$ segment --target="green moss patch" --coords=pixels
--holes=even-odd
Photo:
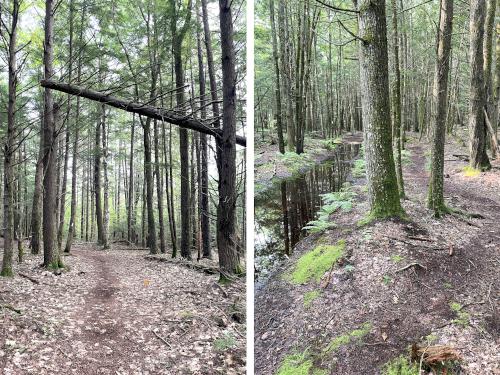
[[[340,347],[345,346],[355,341],[360,342],[364,336],[368,334],[372,328],[372,324],[366,321],[361,327],[343,335],[335,337],[322,351],[326,354],[337,351]]]
[[[383,370],[383,375],[419,375],[420,373],[418,365],[410,362],[409,359],[404,356],[400,356],[390,361],[384,365]]]
[[[307,350],[302,353],[296,353],[286,356],[280,366],[276,375],[308,375],[312,372],[314,375],[314,368],[313,361]],[[316,374],[320,374],[316,372]]]
[[[481,173],[481,171],[470,166],[466,166],[462,169],[464,177],[478,177]]]
[[[309,308],[314,300],[318,298],[321,294],[321,291],[317,290],[313,290],[313,291],[306,292],[304,295],[303,302],[305,308]]]
[[[339,240],[336,245],[319,245],[311,251],[303,255],[298,261],[290,277],[290,281],[295,284],[303,284],[313,279],[317,282],[319,282],[321,278],[343,254],[345,247],[345,240]]]

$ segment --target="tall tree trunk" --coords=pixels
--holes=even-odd
[[[65,253],[70,253],[74,237],[76,236],[76,226],[77,194],[77,162],[78,154],[79,130],[80,108],[80,97],[77,97],[76,101],[75,122],[75,132],[73,144],[72,175],[71,202],[69,226],[67,239],[65,249]],[[72,43],[73,26],[74,4],[74,0],[70,0],[70,55],[71,57],[73,48]],[[81,27],[79,37],[79,44],[81,45],[83,38],[83,34],[85,14],[85,7],[81,14]],[[81,60],[81,53],[78,58],[77,77],[77,81],[80,82],[81,78],[82,58]],[[84,205],[83,194],[83,181],[82,184],[82,197],[81,204],[83,209]],[[81,237],[83,237],[83,221],[81,221],[81,229],[82,233]],[[72,62],[70,64],[70,73],[72,70]],[[70,56],[70,62],[72,59]]]
[[[486,105],[486,95],[484,83],[484,72],[483,45],[486,9],[485,6],[485,0],[471,0],[470,13],[470,52],[469,50],[471,75],[469,112],[470,166],[480,170],[487,170],[491,168],[488,156],[486,152],[486,126],[484,113],[484,109]]]
[[[400,197],[404,198],[405,195],[402,169],[401,150],[401,128],[402,124],[401,109],[402,104],[401,99],[401,77],[399,57],[399,46],[398,23],[398,11],[396,3],[396,0],[392,0],[392,7],[393,15],[392,13],[393,36],[394,60],[394,72],[395,78],[393,90],[393,123],[392,128],[393,144],[393,148],[395,156],[395,164],[397,180]]]
[[[94,155],[94,187],[93,185],[94,192],[95,212],[97,224],[97,241],[99,245],[103,245],[104,243],[103,213],[102,208],[101,185],[101,157],[102,153],[101,146],[101,118],[96,123],[95,132]],[[91,228],[91,233],[93,233],[93,224]],[[93,238],[93,234],[91,237]]]
[[[148,230],[146,246],[149,248],[151,254],[157,254],[156,233],[154,214],[153,194],[154,186],[151,153],[151,118],[147,118],[144,122],[141,118],[141,122],[143,125],[144,149],[145,179],[145,198],[147,210],[147,216]]]
[[[189,142],[187,129],[183,128],[179,128],[179,149],[181,169],[181,257],[188,259],[192,259],[190,247],[190,195],[189,172]],[[184,102],[184,71],[182,59],[182,44],[190,23],[191,13],[191,1],[189,3],[183,26],[180,30],[177,27],[177,21],[179,17],[177,6],[175,1],[171,0],[172,16],[171,29],[173,41],[174,71],[175,71],[176,95],[177,106],[181,106]]]
[[[219,265],[222,272],[233,274],[241,272],[236,246],[237,246],[235,229],[236,191],[236,86],[235,55],[233,39],[233,25],[231,5],[231,0],[219,0],[221,40],[223,93],[223,131],[221,139],[217,140],[217,147],[220,151],[219,158],[219,179],[218,183],[219,193],[219,204],[217,210],[217,241],[219,253]]]
[[[136,114],[133,115],[133,120],[131,124],[130,149],[129,162],[128,202],[127,207],[127,238],[129,242],[135,242],[135,230],[134,209],[135,211],[134,202],[134,153],[135,131],[135,122]]]
[[[199,188],[200,190],[199,198],[200,202],[201,218],[200,218],[202,245],[202,256],[206,258],[211,258],[211,240],[209,216],[210,214],[208,182],[208,151],[207,136],[204,134],[200,134],[201,171]],[[198,27],[197,29],[197,43],[198,63],[199,83],[200,105],[202,109],[201,114],[202,119],[206,119],[206,109],[205,105],[206,101],[206,88],[205,73],[203,61],[202,40],[201,34]],[[197,11],[197,21],[200,23],[199,13]]]
[[[360,44],[360,75],[362,110],[364,127],[364,137],[366,168],[367,175],[370,207],[370,219],[401,216],[403,212],[400,201],[392,149],[389,95],[387,37],[385,6],[385,0],[365,0],[360,3],[359,10],[359,19],[360,37],[364,40]]]
[[[274,0],[270,0],[269,4],[270,10],[271,29],[273,54],[275,72],[276,84],[275,96],[276,102],[276,123],[278,135],[278,142],[279,150],[283,155],[285,152],[285,148],[283,135],[282,114],[281,92],[280,73],[280,68],[278,50],[277,34],[276,32],[275,19]]]
[[[107,135],[108,133],[106,123],[107,123],[106,110],[105,105],[102,103],[101,110],[102,142],[102,156],[103,178],[103,231],[102,244],[104,250],[109,249],[109,192],[108,165],[108,146]]]
[[[493,120],[495,117],[494,112],[495,106],[493,80],[493,71],[492,67],[493,59],[493,37],[495,17],[497,2],[496,0],[487,0],[487,11],[485,23],[485,35],[483,48],[484,58],[484,70],[485,78],[486,98],[488,118]],[[491,134],[489,138],[490,139],[492,158],[496,158],[497,150],[494,143],[493,134]]]
[[[164,220],[163,207],[163,188],[162,177],[160,173],[160,160],[159,135],[157,121],[155,119],[153,124],[154,130],[154,136],[155,158],[155,170],[157,185],[157,189],[158,211],[159,219],[160,241],[160,253],[166,253],[165,232]]]
[[[43,233],[44,255],[44,267],[60,268],[62,264],[55,241],[56,219],[57,215],[56,208],[57,182],[56,180],[57,136],[55,124],[59,111],[58,105],[54,105],[52,93],[50,89],[45,89],[44,98],[44,111],[43,134],[44,155],[43,160],[44,173],[43,184]],[[46,0],[44,55],[43,57],[44,69],[44,79],[50,79],[53,75],[53,37],[54,17],[53,0]]]
[[[453,11],[453,0],[441,0],[439,29],[438,33],[437,56],[434,81],[433,98],[435,110],[435,115],[433,123],[433,130],[431,160],[431,175],[429,183],[428,205],[434,212],[435,216],[440,217],[446,210],[444,201],[443,190],[444,150],[446,127],[446,116],[449,66],[451,42]]]
[[[12,266],[13,252],[14,226],[14,190],[15,188],[14,175],[15,134],[16,130],[15,120],[17,79],[17,65],[16,56],[17,30],[19,10],[19,0],[14,0],[13,4],[11,28],[9,32],[8,61],[8,97],[7,120],[7,135],[4,147],[4,247],[4,251],[0,276],[10,277],[13,276]]]

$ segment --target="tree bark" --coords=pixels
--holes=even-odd
[[[469,114],[469,133],[470,166],[480,170],[487,170],[491,168],[490,162],[486,150],[486,139],[487,131],[483,109],[486,107],[486,95],[484,83],[484,73],[483,46],[486,8],[485,10],[485,0],[472,0],[470,8],[470,52],[469,50],[471,75]]]
[[[232,274],[241,272],[236,246],[237,246],[235,227],[236,193],[236,93],[235,54],[233,39],[233,25],[231,5],[231,0],[219,0],[222,62],[223,92],[223,132],[222,137],[218,142],[217,146],[220,151],[218,189],[219,187],[219,204],[217,210],[217,241],[219,253],[219,265],[222,272]]]
[[[59,112],[58,106],[54,105],[52,93],[50,89],[46,89],[44,95],[44,112],[43,135],[44,154],[43,159],[44,178],[43,179],[43,233],[44,255],[44,267],[60,268],[62,264],[57,247],[55,247],[55,228],[57,214],[56,209],[57,184],[56,177],[57,137],[55,126],[55,120]],[[50,79],[53,75],[53,37],[54,17],[53,0],[46,0],[44,55],[43,57],[44,69],[44,79]]]
[[[439,29],[438,33],[437,56],[434,80],[433,98],[435,110],[435,116],[433,120],[433,125],[431,159],[431,175],[429,183],[428,204],[429,208],[433,210],[436,217],[441,216],[446,210],[443,193],[444,148],[446,129],[446,115],[448,91],[448,81],[450,58],[453,11],[453,0],[441,0]]]
[[[102,208],[101,185],[101,157],[102,153],[101,146],[101,123],[102,119],[98,119],[95,129],[94,157],[94,191],[95,213],[97,224],[97,241],[99,245],[103,245],[104,243],[103,213]],[[93,224],[92,227],[93,230]]]
[[[285,154],[285,148],[283,135],[282,112],[281,92],[280,67],[278,51],[277,32],[276,33],[275,19],[274,0],[270,0],[269,4],[270,10],[271,31],[272,37],[272,44],[274,64],[275,71],[276,85],[275,95],[276,103],[276,124],[278,135],[278,144],[280,153]]]
[[[392,0],[392,12],[393,38],[394,60],[394,74],[395,78],[393,92],[393,123],[392,127],[393,145],[393,149],[395,156],[395,164],[396,174],[399,192],[401,198],[405,197],[402,168],[401,151],[401,131],[402,121],[401,108],[402,104],[401,99],[401,77],[399,55],[398,15],[398,11],[396,3],[396,0]]]
[[[8,97],[7,120],[7,135],[4,147],[4,226],[3,234],[4,236],[4,251],[0,276],[9,277],[13,276],[12,266],[13,254],[14,226],[14,191],[15,187],[14,174],[15,137],[16,127],[15,121],[17,81],[17,64],[16,53],[18,16],[20,7],[19,0],[14,0],[13,4],[11,29],[7,31],[9,37],[8,54]]]
[[[392,149],[389,95],[388,68],[387,33],[385,7],[385,0],[365,0],[360,3],[359,10],[359,20],[360,36],[363,40],[360,44],[360,76],[362,109],[364,128],[364,135],[365,155],[370,207],[370,219],[381,218],[403,215],[403,211],[401,207]]]
[[[487,10],[485,24],[485,35],[483,48],[484,58],[484,65],[487,111],[489,120],[494,118],[495,102],[494,98],[493,75],[492,63],[493,61],[493,37],[495,17],[497,2],[496,0],[487,0]],[[490,139],[492,158],[497,158],[497,150],[495,146],[492,133],[489,139]]]

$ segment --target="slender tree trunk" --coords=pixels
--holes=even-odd
[[[484,109],[486,105],[486,95],[484,83],[484,74],[483,45],[486,9],[485,8],[485,0],[471,0],[470,13],[470,50],[469,54],[470,58],[471,79],[470,92],[469,117],[469,123],[470,141],[469,145],[470,153],[470,166],[480,170],[487,170],[491,168],[488,156],[486,152],[486,126],[484,113]]]
[[[108,167],[108,154],[107,127],[106,125],[107,121],[106,113],[106,109],[104,104],[102,104],[101,109],[102,143],[102,157],[103,179],[103,217],[102,244],[104,250],[109,249],[109,190]]]
[[[219,160],[219,203],[217,211],[217,241],[219,253],[219,265],[222,272],[233,274],[241,272],[236,246],[237,246],[235,227],[236,195],[236,88],[235,55],[233,39],[233,20],[230,0],[219,0],[221,40],[223,95],[223,129],[222,138],[217,140],[217,147],[220,151]]]
[[[157,189],[158,211],[159,219],[160,241],[160,253],[166,253],[165,232],[164,222],[163,205],[163,188],[162,177],[160,173],[159,136],[157,121],[156,119],[153,124],[154,130],[154,136],[155,158],[155,170],[157,185]]]
[[[151,128],[151,119],[148,118],[144,121],[140,120],[143,125],[144,149],[145,181],[145,196],[144,198],[146,202],[147,212],[148,232],[146,245],[150,250],[150,254],[156,254],[157,252],[155,220],[154,218],[153,189],[154,182],[153,177],[151,153]]]
[[[200,142],[201,164],[199,194],[201,217],[200,219],[202,244],[202,256],[206,258],[211,258],[211,238],[209,217],[210,213],[210,209],[208,195],[209,195],[208,184],[208,151],[207,136],[204,134],[200,134]],[[205,71],[203,62],[202,39],[199,29],[197,27],[197,41],[198,63],[199,82],[200,104],[202,108],[201,113],[201,118],[206,119],[206,109],[205,105],[206,101],[206,90]],[[200,24],[200,18],[198,12],[197,20]]]
[[[127,238],[129,242],[135,242],[135,230],[134,211],[135,210],[134,203],[134,153],[135,131],[135,122],[136,114],[133,115],[133,120],[131,124],[130,149],[129,162],[129,179],[128,186],[129,190],[128,194],[127,217]]]
[[[385,0],[365,0],[360,3],[359,10],[359,19],[360,37],[364,40],[360,44],[360,73],[362,108],[364,128],[364,135],[365,155],[370,207],[370,218],[382,218],[394,216],[401,216],[403,212],[400,201],[392,149],[389,95],[388,68],[387,35],[385,7]]]
[[[190,194],[189,171],[189,142],[187,129],[183,128],[179,128],[179,149],[181,169],[181,249],[181,257],[188,259],[192,259],[190,248]],[[187,12],[183,27],[179,30],[177,27],[177,21],[179,17],[177,6],[174,0],[170,1],[173,14],[171,28],[173,43],[174,69],[175,73],[176,95],[177,106],[181,106],[185,102],[184,93],[184,72],[182,58],[182,43],[189,25],[191,13],[190,6]]]
[[[275,22],[275,11],[274,0],[270,0],[269,5],[270,9],[271,31],[272,37],[273,55],[275,72],[276,82],[275,99],[276,97],[276,123],[278,135],[278,140],[279,150],[283,155],[285,152],[285,148],[283,135],[282,114],[281,91],[280,74],[277,36]]]
[[[101,185],[101,157],[102,153],[101,146],[101,119],[99,119],[96,124],[95,131],[94,156],[94,187],[93,185],[94,192],[95,212],[97,223],[97,241],[99,245],[103,245],[104,243],[103,213],[102,208]],[[92,224],[91,236],[93,239],[93,226]]]
[[[77,199],[77,165],[78,153],[80,109],[80,99],[78,96],[76,100],[75,121],[75,132],[73,144],[72,173],[71,204],[70,211],[70,217],[67,240],[64,252],[66,253],[70,253],[74,237],[76,236],[75,219],[76,221]],[[74,4],[74,0],[71,0],[69,5],[70,9],[70,41],[69,45],[70,51],[70,58],[69,71],[72,72],[73,30]],[[83,25],[85,14],[85,7],[81,14],[81,27],[79,37],[79,44],[81,45],[83,37]],[[80,83],[82,63],[80,54],[78,59],[77,76],[77,81]],[[81,202],[83,208],[83,195]]]
[[[398,11],[396,3],[396,0],[392,0],[392,7],[393,15],[392,13],[393,36],[394,60],[394,72],[395,78],[393,92],[393,123],[392,128],[393,144],[393,148],[395,156],[395,164],[397,180],[399,192],[401,198],[405,197],[402,168],[401,151],[401,127],[402,123],[401,116],[401,108],[402,104],[401,99],[401,77],[399,57],[399,46],[398,23]]]
[[[433,120],[433,130],[431,160],[431,175],[429,183],[428,205],[434,212],[435,216],[440,217],[446,210],[443,193],[444,148],[446,129],[446,115],[449,67],[451,44],[452,25],[453,15],[453,0],[441,0],[439,29],[438,33],[437,56],[434,80],[433,98],[435,110],[435,116]]]
[[[487,0],[487,10],[485,24],[485,35],[483,48],[484,58],[484,70],[485,78],[486,98],[488,118],[490,119],[494,119],[495,102],[494,98],[493,75],[493,71],[492,67],[493,63],[493,37],[495,17],[497,2],[496,0]],[[490,139],[492,158],[496,158],[497,149],[494,142],[492,133],[489,138]]]
[[[15,123],[17,76],[17,62],[16,58],[17,30],[19,10],[19,0],[13,0],[12,21],[9,35],[8,58],[8,97],[7,120],[7,135],[4,147],[4,229],[3,233],[4,237],[4,251],[0,276],[10,277],[13,276],[12,266],[13,252],[14,226],[14,191],[15,187],[14,176],[14,169],[15,137],[16,127]]]

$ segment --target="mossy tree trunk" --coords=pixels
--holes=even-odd
[[[443,195],[444,146],[445,142],[446,124],[447,94],[451,44],[452,23],[453,15],[453,0],[441,0],[440,13],[440,20],[438,33],[437,52],[437,56],[434,80],[433,97],[435,112],[433,120],[431,157],[431,175],[429,183],[428,202],[428,207],[434,211],[435,216],[439,217],[446,210]]]
[[[480,170],[487,170],[491,168],[488,156],[486,150],[486,137],[487,129],[485,121],[484,110],[486,103],[486,93],[484,83],[484,64],[483,45],[485,24],[486,6],[485,0],[472,0],[470,8],[470,49],[469,53],[470,59],[470,69],[471,73],[469,115],[469,138],[470,166]]]
[[[360,75],[361,95],[366,167],[370,206],[370,219],[383,218],[402,215],[403,211],[401,206],[393,156],[391,130],[389,92],[388,67],[387,32],[386,22],[385,1],[366,0],[361,2],[359,8],[359,22],[360,36],[363,40],[360,44]]]

